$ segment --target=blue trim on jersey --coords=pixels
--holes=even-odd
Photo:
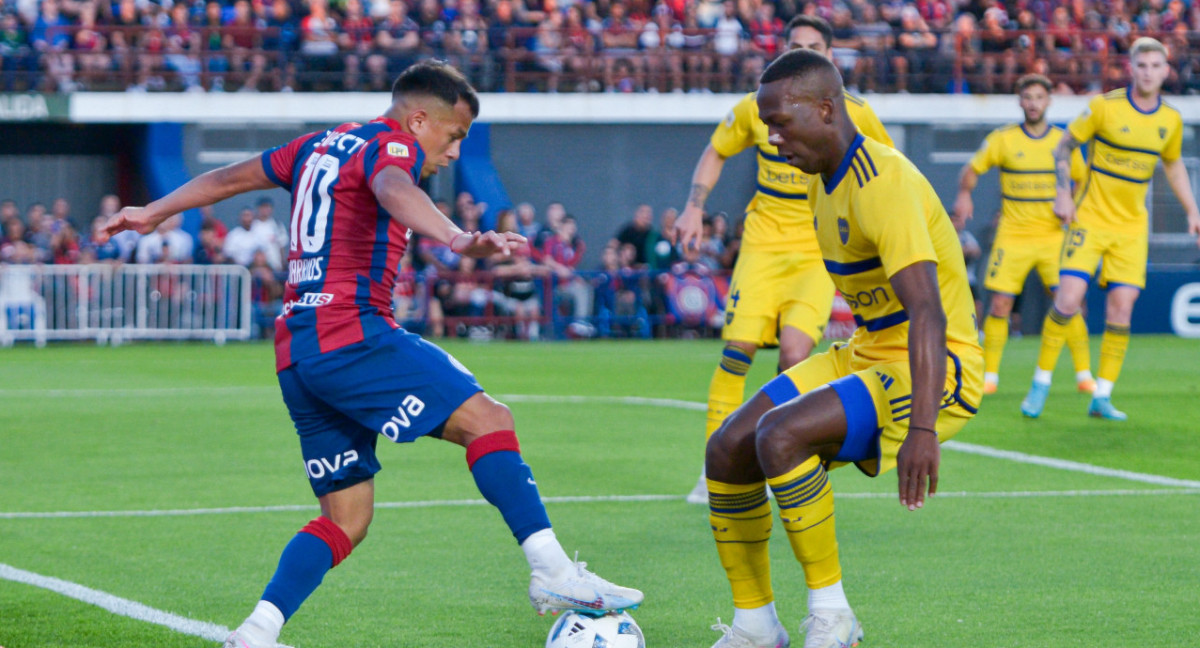
[[[1036,169],[1030,170],[1019,170],[1001,166],[1000,171],[1004,173],[1019,174],[1056,174],[1056,169],[1040,170]]]
[[[1105,291],[1110,291],[1115,288],[1121,287],[1125,287],[1132,288],[1140,292],[1142,288],[1133,284],[1118,282],[1113,282],[1109,281],[1105,287]]]
[[[774,162],[779,162],[786,163],[787,161],[786,157],[779,155],[774,155],[766,152],[760,147],[756,147],[758,154],[767,160]]]
[[[1088,273],[1081,271],[1070,269],[1060,269],[1060,278],[1065,275],[1079,278],[1090,283],[1092,276]]]
[[[1160,152],[1147,149],[1142,149],[1123,146],[1110,141],[1098,135],[1093,136],[1095,140],[1106,145],[1119,150],[1142,153],[1155,156],[1159,156]]]
[[[862,145],[865,139],[863,133],[858,133],[848,149],[835,172],[830,179],[825,185],[824,190],[826,195],[831,194],[846,175],[857,151]]]
[[[278,186],[290,191],[291,187],[291,183],[286,183],[276,175],[270,160],[272,154],[284,147],[280,146],[265,151],[261,154],[260,159],[264,172],[270,182]]]
[[[824,259],[824,264],[827,272],[841,276],[853,275],[882,267],[882,262],[879,256],[854,262],[842,263],[826,259]]]
[[[1145,115],[1153,115],[1161,107],[1163,103],[1161,94],[1158,95],[1156,107],[1148,111],[1143,111],[1137,106],[1132,97],[1133,86],[1131,85],[1126,87],[1126,97],[1130,105],[1138,112]]]
[[[1054,130],[1053,126],[1048,127],[1044,133],[1040,136],[1036,136],[1031,133],[1026,127],[1024,123],[1023,123],[1018,126],[1028,138],[1034,140],[1039,140],[1044,138],[1048,135]]]
[[[859,376],[853,374],[828,383],[841,400],[847,423],[845,438],[833,461],[854,462],[879,458],[878,438],[882,430],[877,426],[877,413],[869,390]]]
[[[860,151],[870,167],[871,172],[873,176],[877,176],[878,172],[868,151],[865,146],[860,148]],[[861,165],[861,159],[860,162]]]
[[[865,320],[859,315],[854,315],[854,319],[857,325],[861,327],[865,327],[868,332],[875,332],[901,324],[909,320],[909,316],[905,310],[901,310],[891,314],[869,320]]]
[[[1016,202],[1054,202],[1054,198],[1046,198],[1042,199],[1034,198],[1022,198],[1010,196],[1002,193],[1001,195],[1003,199]]]
[[[1125,181],[1138,184],[1145,184],[1149,183],[1151,179],[1149,178],[1142,180],[1137,179],[1126,176],[1105,170],[1095,166],[1091,166],[1092,171],[1108,176]]]
[[[807,193],[793,193],[783,192],[766,187],[760,183],[756,183],[756,188],[759,193],[777,198],[786,199],[807,200],[808,196]]]
[[[799,396],[800,393],[794,382],[785,374],[780,374],[763,386],[760,391],[770,399],[776,407]]]

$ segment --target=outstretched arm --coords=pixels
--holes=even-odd
[[[941,302],[936,263],[923,260],[904,268],[891,277],[892,287],[909,316],[910,324],[908,339],[912,392],[912,406],[908,433],[898,453],[897,464],[900,502],[912,511],[923,506],[927,479],[929,496],[937,490],[940,449],[935,428],[946,378],[946,316]]]
[[[1188,233],[1197,237],[1197,244],[1200,245],[1200,215],[1186,168],[1181,158],[1178,158],[1169,162],[1164,160],[1163,167],[1164,173],[1174,193],[1186,211],[1188,226]]]
[[[215,203],[249,191],[273,188],[277,186],[268,179],[262,167],[261,158],[255,157],[201,174],[168,194],[144,207],[127,207],[110,217],[99,234],[105,239],[122,231],[133,230],[141,234],[148,234],[169,217],[187,210]]]
[[[709,194],[719,179],[726,159],[709,144],[704,150],[694,170],[691,187],[685,208],[676,223],[677,239],[682,249],[698,249],[703,228],[702,223],[704,206]]]
[[[962,230],[965,226],[967,221],[973,217],[973,206],[972,193],[978,182],[978,176],[972,168],[970,163],[963,166],[959,176],[959,188],[954,207],[954,216],[953,221],[957,229]]]
[[[1056,195],[1054,205],[1054,212],[1062,221],[1066,225],[1070,225],[1075,219],[1075,205],[1072,191],[1071,162],[1072,152],[1082,144],[1068,132],[1063,135],[1055,150],[1054,155],[1056,175]]]

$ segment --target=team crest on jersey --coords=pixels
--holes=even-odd
[[[727,115],[724,121],[724,125],[728,128],[732,126],[735,120],[735,113],[731,110]]]
[[[387,154],[394,157],[399,157],[406,158],[410,156],[409,148],[404,144],[397,142],[388,142],[386,150]]]
[[[1158,129],[1158,133],[1160,137],[1160,139],[1165,139],[1165,138],[1167,134],[1167,129],[1164,127],[1159,127]]]
[[[837,222],[838,228],[838,233],[842,244],[844,245],[848,243],[850,232],[849,222],[844,218],[839,217]]]

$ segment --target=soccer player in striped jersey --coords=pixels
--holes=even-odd
[[[446,352],[397,326],[390,306],[399,262],[413,230],[474,258],[511,253],[526,241],[518,234],[463,232],[441,213],[417,184],[456,158],[478,109],[478,98],[464,76],[443,62],[427,61],[408,68],[393,85],[393,103],[384,115],[366,124],[349,123],[303,136],[253,159],[205,173],[148,206],[122,210],[104,226],[109,235],[129,229],[148,234],[170,215],[257,189],[283,187],[292,194],[291,243],[284,310],[276,321],[276,368],[284,400],[299,435],[305,469],[322,514],[302,528],[285,547],[275,573],[251,615],[226,639],[225,648],[274,648],[283,625],[336,565],[364,539],[373,515],[373,475],[380,470],[375,448],[379,435],[398,444],[429,436],[465,446],[467,464],[482,495],[498,509],[524,552],[532,571],[529,597],[537,612],[571,609],[592,612],[633,607],[643,600],[642,592],[608,583],[569,558],[555,537],[530,470],[521,457],[510,410],[486,394],[469,371]],[[478,550],[468,539],[460,539],[464,556]]]
[[[1111,396],[1128,348],[1133,307],[1145,283],[1148,254],[1148,214],[1145,206],[1148,187],[1159,158],[1163,161],[1164,175],[1186,213],[1189,233],[1200,237],[1200,214],[1182,157],[1183,124],[1179,111],[1162,100],[1161,87],[1169,73],[1166,48],[1157,40],[1146,37],[1135,40],[1130,49],[1131,85],[1093,98],[1084,113],[1071,122],[1055,153],[1057,181],[1054,211],[1069,228],[1062,252],[1059,288],[1043,326],[1041,350],[1032,385],[1020,408],[1024,416],[1037,418],[1044,408],[1052,374],[1073,317],[1078,313],[1090,283],[1099,265],[1099,285],[1107,290],[1105,320],[1096,385],[1088,411],[1091,416],[1120,422],[1128,417],[1112,405]],[[1072,196],[1071,153],[1086,141],[1089,145],[1086,177]]]
[[[956,231],[931,185],[908,159],[893,149],[863,136],[849,117],[839,72],[827,58],[804,50],[785,53],[764,72],[757,100],[771,143],[791,165],[814,176],[808,191],[820,252],[838,290],[846,297],[858,326],[849,341],[815,355],[777,376],[726,420],[708,442],[706,459],[712,532],[733,593],[735,615],[713,648],[781,648],[791,643],[774,610],[768,551],[772,512],[765,487],[772,489],[794,554],[802,565],[809,590],[805,648],[842,648],[858,644],[864,634],[844,592],[834,521],[834,501],[826,470],[852,463],[871,478],[897,467],[900,503],[911,511],[923,507],[926,495],[936,492],[941,442],[954,436],[975,413],[982,387],[982,356],[974,320],[974,304]]]
[[[805,359],[822,337],[832,308],[833,286],[822,264],[812,228],[812,214],[806,202],[810,177],[788,165],[769,142],[752,92],[743,97],[715,130],[694,171],[691,191],[685,208],[676,225],[681,246],[698,245],[706,197],[718,181],[726,159],[754,146],[758,165],[757,190],[746,211],[744,236],[731,281],[722,338],[727,342],[710,384],[706,430],[706,438],[744,401],[745,377],[758,348],[779,345],[779,372]],[[809,49],[831,59],[832,29],[823,18],[801,15],[792,19],[786,27],[788,49]],[[866,101],[846,93],[844,97],[852,120],[865,135],[892,147],[892,140]],[[706,504],[705,478],[702,474],[687,501]]]
[[[1030,74],[1017,79],[1016,88],[1024,118],[1023,123],[1005,126],[991,132],[960,174],[958,195],[954,207],[957,226],[962,227],[973,215],[974,207],[971,195],[980,176],[992,168],[999,167],[1002,208],[985,279],[985,288],[992,293],[989,312],[983,324],[985,365],[984,394],[995,393],[999,381],[998,370],[1009,333],[1009,318],[1015,298],[1020,294],[1030,271],[1036,269],[1045,287],[1052,291],[1058,286],[1059,261],[1064,235],[1063,223],[1053,214],[1054,188],[1054,151],[1064,131],[1047,123],[1046,116],[1053,87],[1050,79],[1038,74]],[[1067,342],[1074,360],[1078,390],[1090,393],[1096,387],[1091,372],[1086,323],[1080,313],[1069,321]]]

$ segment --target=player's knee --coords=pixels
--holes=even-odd
[[[747,470],[757,471],[757,459],[755,447],[755,437],[754,418],[745,416],[740,410],[727,418],[709,439],[706,448],[706,472],[711,478],[721,481],[734,477],[742,477]]]
[[[1014,301],[1011,297],[995,295],[992,300],[989,315],[993,317],[1002,318],[1006,318],[1010,316]]]
[[[798,440],[787,412],[782,408],[777,407],[766,412],[758,421],[755,434],[755,444],[757,455],[763,468],[769,474],[773,472],[771,464],[777,460],[786,462],[794,460]]]

